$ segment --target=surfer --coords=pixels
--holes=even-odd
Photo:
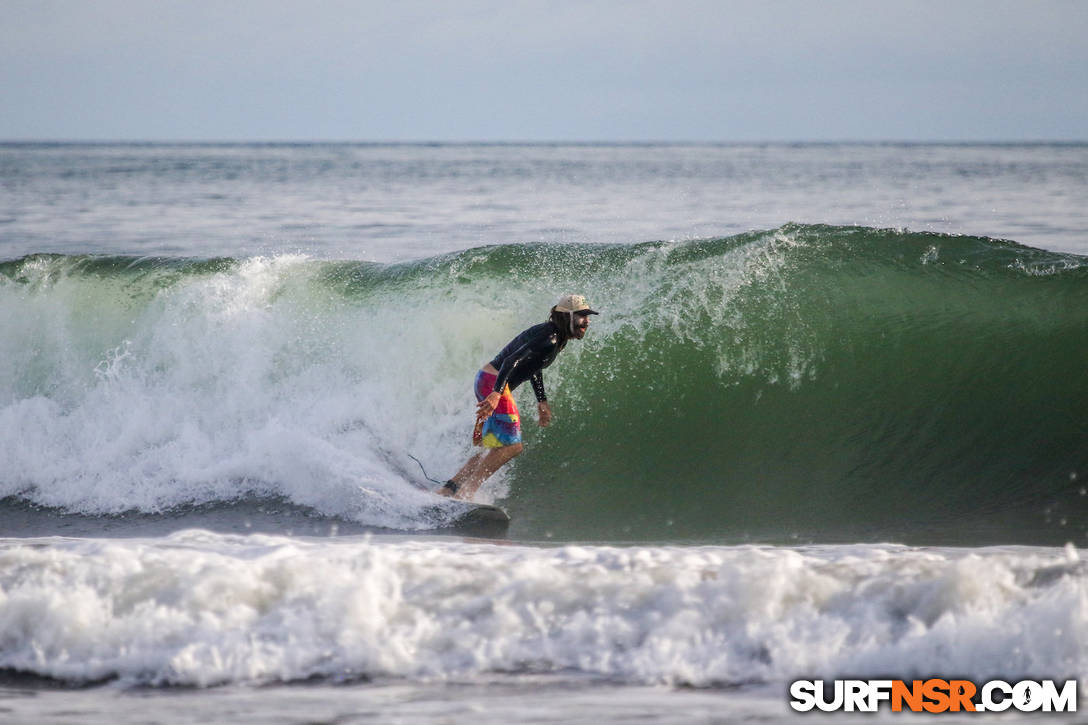
[[[552,416],[544,388],[542,370],[550,365],[571,338],[582,340],[589,326],[589,315],[600,314],[591,309],[583,295],[566,294],[551,308],[549,320],[524,330],[502,349],[497,356],[478,371],[474,384],[474,391],[478,404],[472,444],[485,449],[476,454],[437,491],[442,495],[469,500],[484,481],[523,450],[519,412],[511,392],[524,382],[530,380],[538,405],[539,425],[548,426]]]

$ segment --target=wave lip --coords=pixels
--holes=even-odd
[[[463,544],[389,543],[357,539],[322,542],[259,536],[237,537],[190,530],[154,543],[52,539],[48,547],[5,541],[0,552],[0,621],[5,622],[0,667],[74,683],[119,678],[124,684],[206,686],[233,683],[384,677],[471,682],[494,675],[550,674],[634,684],[658,683],[707,687],[782,682],[801,676],[928,676],[941,671],[977,679],[1081,676],[1086,670],[1088,603],[1085,568],[1076,550],[917,550],[888,546],[830,547],[794,550],[762,547],[624,548],[581,546],[550,549]]]

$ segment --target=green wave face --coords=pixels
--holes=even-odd
[[[489,247],[398,265],[302,260],[272,272],[256,295],[229,298],[247,324],[238,340],[222,329],[225,303],[213,282],[244,277],[250,260],[181,260],[36,256],[0,264],[0,294],[24,314],[3,328],[8,365],[0,367],[0,394],[17,401],[44,396],[69,411],[87,403],[83,390],[104,384],[86,373],[127,340],[136,363],[125,374],[170,381],[175,396],[215,383],[172,379],[179,358],[146,353],[172,325],[212,359],[236,360],[208,372],[223,378],[258,371],[260,386],[239,377],[237,384],[268,402],[247,414],[256,427],[261,415],[291,416],[292,406],[306,408],[320,444],[351,455],[396,459],[407,446],[430,453],[432,465],[452,472],[466,454],[472,404],[466,395],[475,369],[521,328],[542,320],[559,292],[581,291],[600,312],[584,341],[572,343],[545,375],[555,419],[548,429],[537,428],[531,392],[519,389],[527,449],[506,476],[515,537],[563,539],[713,541],[886,539],[955,542],[1085,543],[1088,514],[1088,268],[1083,257],[1046,252],[999,240],[862,228],[790,225],[723,239],[619,245],[528,245]],[[353,396],[379,420],[406,398],[414,412],[412,425],[393,434],[377,424],[364,452],[345,434],[338,400]],[[323,508],[286,485],[254,456],[229,472],[299,503]],[[231,436],[240,415],[197,415],[208,436]],[[28,464],[21,466],[20,491],[60,485]],[[198,480],[186,502],[226,496]],[[256,365],[245,352],[264,349],[268,365]],[[64,323],[36,343],[33,330]],[[177,440],[183,440],[192,420],[178,422]],[[181,294],[198,284],[213,292]]]
[[[992,240],[873,230],[794,226],[759,235],[660,248],[661,262],[653,275],[638,274],[634,287],[652,278],[649,292],[619,313],[628,318],[586,343],[572,395],[557,402],[565,426],[543,436],[530,475],[520,471],[514,497],[542,521],[558,520],[588,538],[600,527],[627,537],[711,538],[722,530],[756,538],[850,539],[859,536],[940,540],[1083,539],[1086,525],[1083,484],[1088,454],[1088,275],[1082,258],[1060,256]]]

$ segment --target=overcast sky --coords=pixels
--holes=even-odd
[[[133,140],[510,140],[667,141],[939,140],[1088,140],[1088,3],[1080,0],[936,0],[891,2],[850,0],[497,1],[199,0],[0,0],[0,139]]]

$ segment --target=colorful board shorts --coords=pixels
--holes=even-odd
[[[512,445],[522,441],[519,411],[508,385],[505,386],[495,410],[485,421],[482,426],[478,425],[473,435],[473,445],[494,448]],[[497,376],[480,370],[474,380],[474,392],[479,403],[492,392]]]

